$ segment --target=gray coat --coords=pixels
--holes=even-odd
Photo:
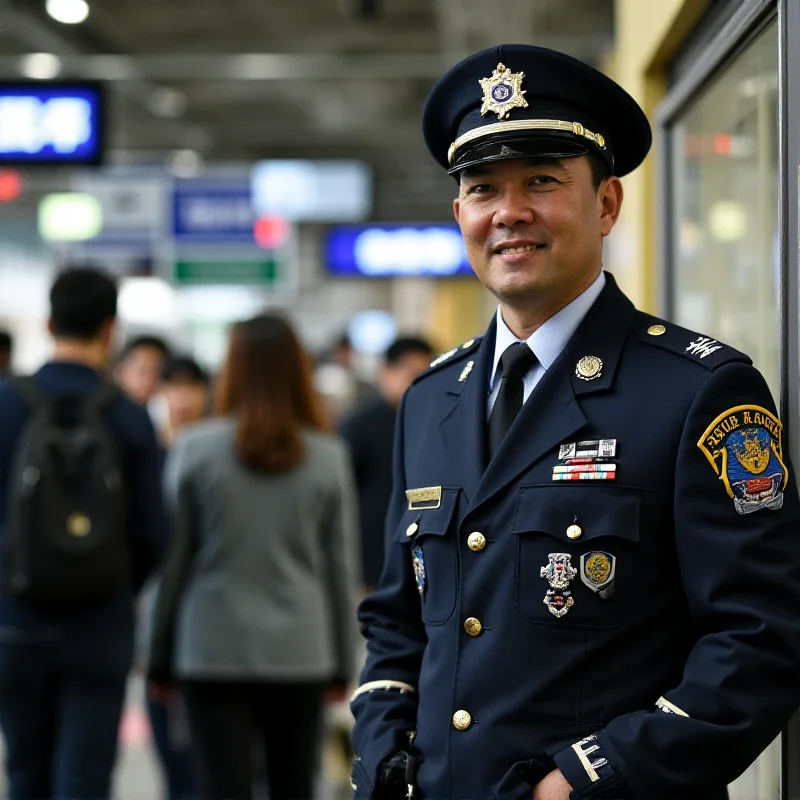
[[[151,673],[161,677],[168,660],[172,677],[191,679],[215,678],[286,681],[352,678],[356,648],[357,537],[354,490],[346,448],[338,438],[311,431],[303,432],[307,456],[299,467],[284,473],[263,474],[248,470],[234,453],[235,420],[229,418],[206,421],[186,431],[170,450],[165,470],[166,497],[176,515],[177,529],[157,608],[152,654]]]

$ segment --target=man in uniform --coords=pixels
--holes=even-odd
[[[651,144],[650,127],[637,103],[605,75],[565,55],[535,47],[508,45],[477,53],[456,66],[433,88],[423,115],[424,136],[432,154],[459,182],[454,207],[476,275],[500,301],[487,335],[444,354],[411,386],[398,413],[392,499],[387,522],[387,555],[379,589],[359,609],[370,652],[352,707],[355,715],[353,787],[355,798],[449,800],[605,798],[722,800],[728,784],[759,756],[800,702],[800,505],[770,390],[747,356],[717,341],[637,311],[601,266],[602,244],[621,212],[621,177],[641,164]]]

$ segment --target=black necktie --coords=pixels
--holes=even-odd
[[[524,392],[523,378],[535,364],[537,360],[533,352],[527,344],[518,342],[509,346],[502,354],[499,364],[502,377],[500,389],[489,419],[488,429],[489,457],[493,457],[523,404]]]

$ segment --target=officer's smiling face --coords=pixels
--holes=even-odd
[[[467,169],[460,176],[459,195],[454,202],[454,213],[462,231],[471,265],[483,284],[504,303],[521,310],[527,306],[546,318],[570,302],[593,282],[602,267],[602,240],[613,228],[621,208],[622,190],[618,177],[607,178],[595,189],[590,159],[586,156],[563,159],[498,161]]]

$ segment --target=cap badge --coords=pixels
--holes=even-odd
[[[517,107],[524,108],[529,105],[524,98],[526,91],[522,89],[522,82],[525,76],[525,72],[513,73],[503,64],[499,63],[491,77],[480,79],[480,83],[483,90],[483,102],[480,114],[485,115],[490,112],[497,113],[499,119],[506,119],[513,108]]]

